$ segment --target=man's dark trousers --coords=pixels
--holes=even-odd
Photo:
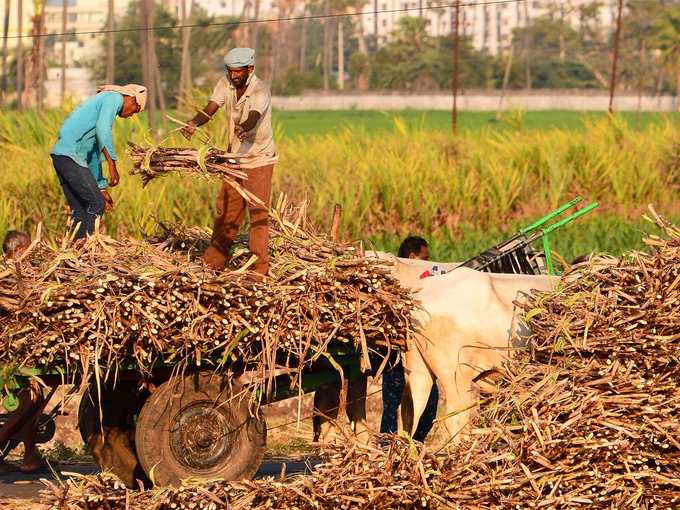
[[[73,225],[79,225],[75,238],[80,239],[94,232],[96,219],[104,214],[105,206],[104,198],[93,176],[88,168],[79,165],[70,158],[66,156],[52,155],[53,164],[67,201],[72,211]]]
[[[382,388],[383,406],[383,411],[380,429],[380,433],[395,433],[397,430],[397,413],[401,400],[405,385],[404,369],[401,363],[390,370],[383,372]],[[427,403],[418,423],[416,430],[413,437],[417,441],[424,442],[426,437],[432,428],[436,417],[439,394],[437,385],[434,383]]]

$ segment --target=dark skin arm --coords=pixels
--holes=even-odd
[[[198,112],[195,117],[188,122],[181,130],[182,135],[187,139],[190,140],[198,127],[207,123],[217,111],[220,107],[217,103],[210,101],[203,110]]]
[[[115,160],[112,159],[106,148],[104,148],[103,153],[107,162],[109,171],[109,187],[115,187],[119,182],[120,178],[117,169]]]
[[[248,118],[244,122],[239,125],[236,125],[234,130],[237,137],[242,141],[244,140],[246,133],[254,128],[261,117],[260,113],[256,111],[250,111]]]

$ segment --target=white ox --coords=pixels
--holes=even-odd
[[[443,424],[449,436],[457,435],[468,422],[478,400],[475,378],[482,373],[499,367],[505,357],[510,356],[515,348],[523,344],[528,332],[518,319],[514,302],[523,299],[533,290],[543,291],[552,290],[559,281],[558,277],[541,275],[493,274],[458,267],[458,263],[444,263],[398,258],[384,252],[371,252],[375,257],[393,262],[392,275],[413,291],[423,307],[415,315],[419,328],[419,334],[404,355],[405,386],[401,409],[401,428],[413,434],[428,400],[432,385],[437,382],[445,395],[445,414]],[[421,278],[422,272],[435,265],[447,272],[443,275]]]
[[[505,357],[510,356],[515,348],[521,345],[529,332],[519,320],[514,302],[522,299],[533,290],[546,291],[553,289],[560,278],[547,276],[484,273],[466,268],[459,268],[451,273],[426,279],[416,295],[422,303],[422,310],[415,313],[420,326],[419,335],[404,356],[406,386],[404,391],[401,414],[403,428],[412,434],[425,407],[432,384],[436,380],[445,394],[445,417],[442,421],[448,436],[456,436],[467,424],[478,400],[475,378],[482,373],[499,367]]]
[[[406,383],[401,409],[402,427],[413,434],[426,404],[435,379],[445,394],[445,417],[443,423],[449,435],[453,436],[459,433],[467,423],[478,399],[474,380],[481,373],[498,367],[502,361],[526,335],[527,331],[519,324],[513,302],[533,289],[543,291],[553,289],[558,281],[558,277],[484,273],[467,268],[456,268],[458,263],[443,263],[399,258],[383,252],[368,252],[367,255],[393,262],[392,274],[405,286],[414,291],[423,308],[414,315],[420,327],[420,333],[403,357]],[[347,409],[356,434],[367,430],[365,419],[365,399],[356,397],[366,394],[364,378],[356,384],[364,387],[358,392],[349,391],[355,398],[348,398]],[[315,403],[322,412],[339,403],[339,387],[317,392]],[[449,273],[421,279],[422,273],[436,265]],[[331,430],[330,424],[322,422],[316,432],[324,436]]]

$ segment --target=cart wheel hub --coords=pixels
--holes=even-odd
[[[220,464],[221,460],[233,449],[234,434],[236,427],[231,421],[226,409],[216,409],[212,401],[200,401],[193,403],[179,411],[175,417],[170,433],[171,450],[178,461],[187,467],[199,470],[208,470]]]

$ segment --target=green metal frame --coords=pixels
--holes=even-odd
[[[533,233],[535,237],[541,237],[546,264],[549,274],[554,275],[556,274],[553,261],[552,250],[550,244],[550,234],[563,227],[569,223],[586,214],[599,206],[599,202],[594,202],[562,219],[543,228],[543,225],[556,218],[569,209],[573,207],[582,201],[582,197],[578,196],[572,200],[526,227],[520,230],[521,234],[525,235]]]

